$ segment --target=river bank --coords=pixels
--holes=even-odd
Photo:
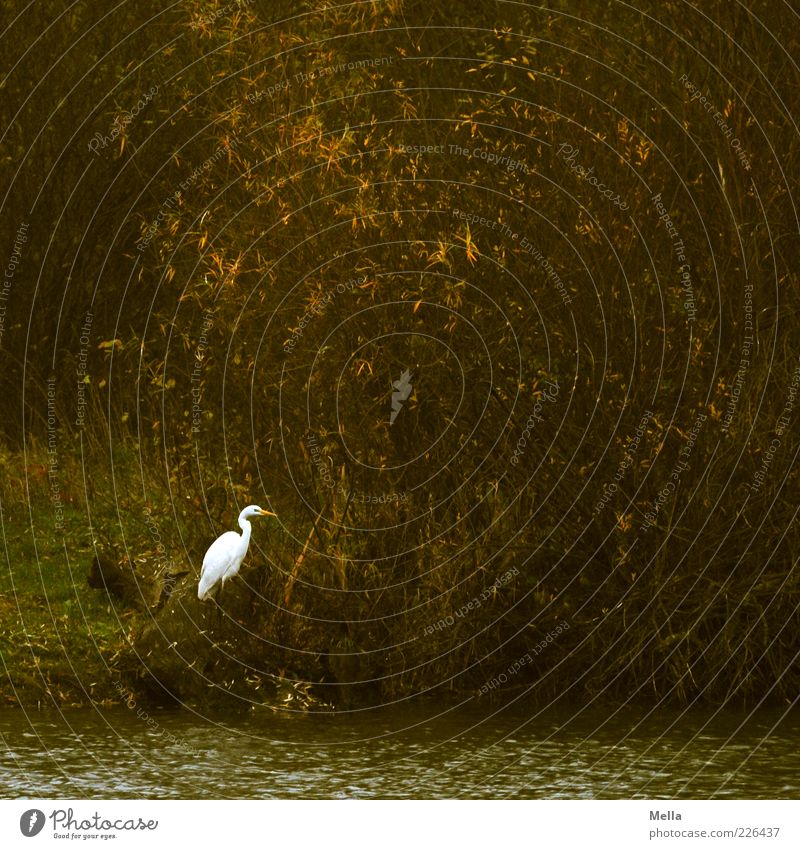
[[[620,588],[598,578],[596,591],[583,569],[579,579],[549,594],[536,589],[536,565],[520,563],[488,575],[473,573],[459,592],[443,590],[428,607],[418,603],[398,619],[373,619],[358,599],[374,605],[385,596],[378,571],[359,576],[349,563],[346,580],[363,588],[346,596],[351,613],[343,614],[341,596],[321,560],[306,559],[290,600],[298,569],[291,568],[290,540],[276,562],[290,565],[283,572],[263,557],[261,545],[269,532],[262,526],[240,576],[226,588],[222,606],[197,601],[197,571],[209,533],[192,519],[201,510],[186,506],[186,526],[194,536],[176,536],[169,503],[137,501],[133,474],[118,463],[114,476],[94,478],[93,514],[82,508],[79,471],[64,467],[59,510],[52,509],[46,475],[28,457],[29,480],[12,475],[22,458],[5,463],[0,500],[6,567],[0,571],[0,705],[35,710],[128,704],[183,705],[241,710],[256,706],[303,711],[341,711],[421,696],[442,704],[473,698],[499,705],[523,695],[528,704],[548,704],[565,695],[573,703],[787,705],[796,668],[790,643],[772,640],[767,624],[778,605],[789,607],[798,591],[795,573],[781,583],[776,574],[705,577],[700,592],[690,563],[682,573],[661,581],[655,569],[639,578],[633,565],[613,576]],[[124,576],[122,596],[90,578],[97,557]],[[221,513],[215,527],[231,527],[234,519]],[[391,622],[393,630],[377,631],[375,623]],[[661,627],[651,625],[672,610]]]

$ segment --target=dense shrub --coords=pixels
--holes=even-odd
[[[134,662],[180,698],[202,698],[217,687],[258,700],[263,682],[287,677],[319,683],[323,699],[346,704],[455,690],[474,693],[499,674],[508,680],[491,691],[691,698],[784,698],[797,690],[798,529],[795,520],[798,360],[797,216],[797,68],[786,52],[797,48],[792,22],[763,3],[652,4],[644,11],[613,3],[580,13],[567,5],[376,3],[320,7],[255,1],[162,9],[143,4],[105,18],[91,4],[27,7],[16,21],[5,86],[8,176],[3,213],[8,231],[30,224],[2,338],[5,390],[21,400],[1,425],[13,449],[48,438],[47,378],[55,375],[58,450],[82,459],[87,481],[75,503],[116,526],[111,547],[153,546],[143,513],[150,509],[171,556],[194,571],[158,614],[141,618]],[[206,546],[249,503],[271,504],[280,522],[257,527],[244,576],[215,617],[195,601],[193,583]]]

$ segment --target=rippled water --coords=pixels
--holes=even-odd
[[[225,720],[200,716],[187,710],[154,710],[140,715],[126,708],[28,714],[15,710],[0,710],[0,785],[3,797],[98,798],[356,798],[615,798],[800,798],[800,715],[779,710],[745,711],[616,709],[564,710],[536,715],[519,707],[491,713],[468,704],[445,709],[392,707],[340,715],[296,715],[273,713]]]

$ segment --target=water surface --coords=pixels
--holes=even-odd
[[[3,797],[93,798],[800,798],[800,715],[779,709],[748,711],[699,709],[600,708],[548,711],[538,714],[518,706],[500,711],[472,702],[457,707],[401,706],[341,714],[265,713],[238,717],[205,717],[187,710],[92,709],[31,713],[9,709],[0,710],[0,788]]]

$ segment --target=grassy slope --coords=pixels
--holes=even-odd
[[[54,514],[45,508],[34,513],[32,530],[30,517],[21,510],[2,510],[3,555],[4,565],[0,573],[0,652],[4,671],[0,679],[0,705],[21,704],[27,706],[75,706],[95,702],[106,703],[119,697],[113,683],[120,678],[117,663],[126,644],[126,634],[134,613],[113,608],[104,593],[89,588],[85,581],[92,555],[91,540],[72,538],[65,550],[63,533],[56,531]],[[77,516],[66,511],[66,527],[85,525],[76,521]]]

